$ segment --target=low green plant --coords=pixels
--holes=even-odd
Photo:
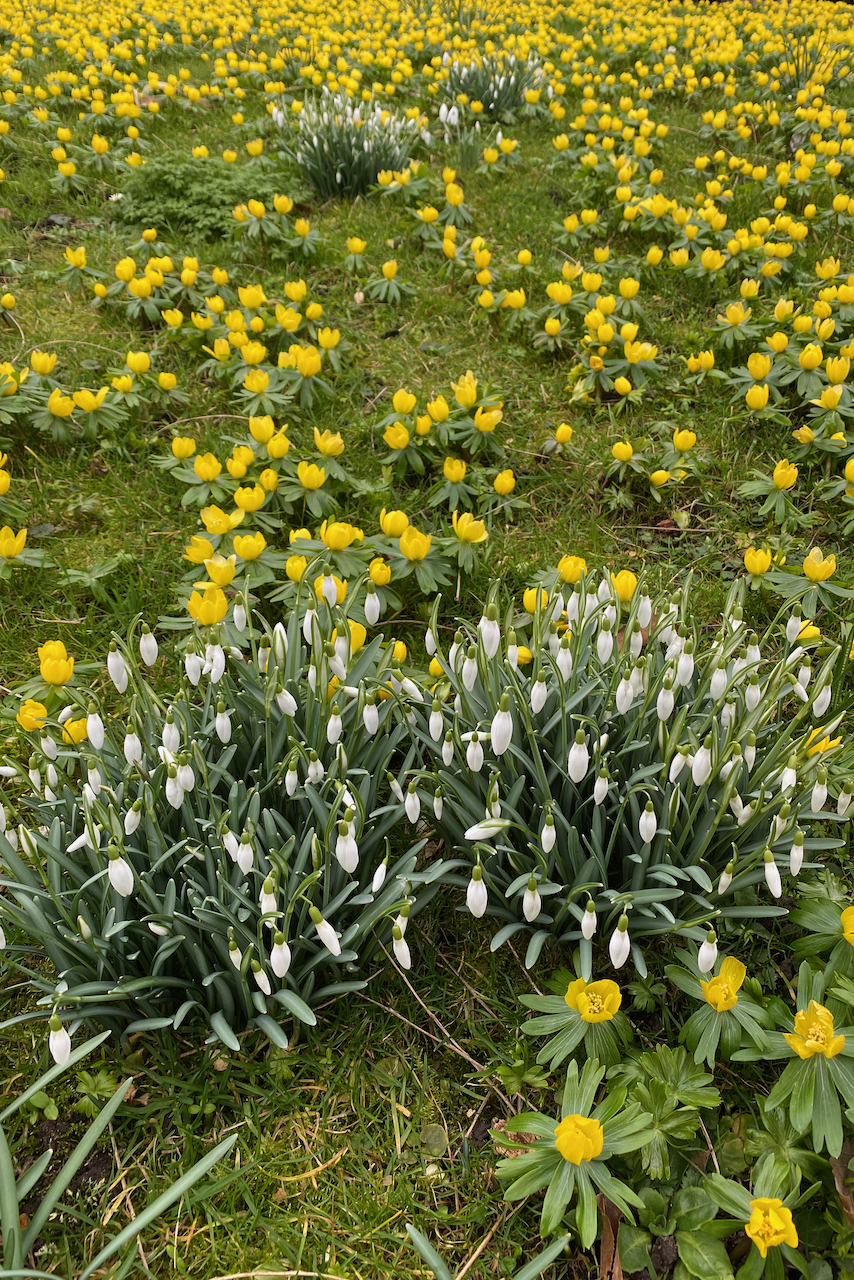
[[[216,239],[231,235],[235,226],[233,210],[250,199],[259,200],[272,207],[278,189],[275,177],[255,168],[240,167],[213,156],[197,159],[180,159],[165,155],[151,158],[145,165],[132,170],[118,201],[118,215],[124,223],[156,228],[160,231],[183,232],[190,231],[206,239]]]

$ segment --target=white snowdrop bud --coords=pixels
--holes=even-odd
[[[369,582],[368,588],[364,606],[364,613],[366,621],[369,626],[375,626],[379,619],[380,615],[380,600],[373,582]]]
[[[156,663],[158,655],[158,643],[154,635],[146,624],[143,624],[139,642],[139,647],[140,655],[144,663],[148,666],[152,666]]]
[[[441,821],[443,810],[443,795],[440,789],[437,789],[433,798],[433,807],[434,815],[437,821]]]
[[[637,620],[641,628],[645,630],[649,627],[652,616],[652,602],[645,588],[642,588],[637,614]]]
[[[409,970],[412,964],[410,949],[403,934],[398,926],[394,926],[392,932],[393,944],[393,951],[395,958],[400,966],[405,970]]]
[[[693,677],[694,669],[693,641],[689,638],[686,642],[682,653],[678,660],[676,674],[676,680],[677,684],[683,687],[688,685]]]
[[[487,659],[492,659],[497,652],[500,644],[500,627],[498,621],[498,610],[496,604],[492,603],[487,606],[486,612],[480,619],[478,626],[482,645]]]
[[[434,742],[438,742],[442,735],[443,729],[443,720],[441,712],[441,707],[438,699],[434,698],[430,715],[428,722],[428,730],[431,738]]]
[[[260,914],[265,917],[278,915],[277,903],[275,893],[275,886],[272,877],[268,876],[263,882],[259,898]],[[274,920],[265,919],[264,924],[270,929],[274,928]]]
[[[780,777],[780,790],[785,794],[793,791],[797,783],[797,771],[796,773],[797,759],[795,755],[790,756],[786,766],[783,770]]]
[[[613,598],[612,586],[606,577],[603,577],[597,589],[596,596],[600,603],[605,603]]]
[[[68,1062],[71,1052],[71,1039],[69,1033],[62,1023],[59,1017],[54,1012],[49,1021],[49,1034],[48,1043],[49,1051],[56,1064],[62,1067]]]
[[[402,804],[404,801],[404,795],[401,786],[391,773],[387,773],[387,780],[392,791],[398,801]]]
[[[680,746],[671,761],[668,776],[669,781],[671,784],[675,783],[682,771],[689,762],[689,750],[688,746]]]
[[[839,816],[844,816],[847,812],[852,800],[852,783],[847,779],[843,784],[837,802],[837,812]]]
[[[56,743],[50,736],[43,736],[40,740],[40,746],[43,753],[49,760],[56,760],[58,755],[58,748]],[[88,723],[87,725],[87,735],[91,742],[91,735],[88,731]],[[103,735],[102,737],[101,745],[103,745]],[[102,727],[102,736],[103,734],[103,725]]]
[[[813,713],[816,718],[821,718],[826,712],[830,704],[832,692],[831,683],[828,681],[820,690],[816,696],[813,703]]]
[[[747,740],[744,749],[744,758],[747,765],[748,772],[750,772],[754,766],[756,754],[756,735],[751,731],[747,736]]]
[[[241,836],[240,842],[237,848],[235,860],[239,868],[243,874],[248,874],[254,863],[254,850],[250,834],[248,830],[244,830]]]
[[[638,826],[639,834],[642,841],[645,845],[651,843],[654,838],[657,831],[657,818],[652,800],[648,800],[643,811],[640,816]]]
[[[578,620],[581,595],[580,589],[577,585],[568,599],[566,609],[568,622],[571,624]]]
[[[609,661],[612,653],[614,644],[613,636],[610,619],[606,616],[602,620],[601,628],[597,639],[597,656],[600,662],[604,665]]]
[[[338,957],[341,953],[341,949],[337,934],[332,925],[322,917],[321,912],[314,905],[308,910],[320,941],[332,955]]]
[[[451,669],[457,671],[457,666],[456,659],[461,650],[464,637],[462,631],[457,631],[450,649],[448,662]]]
[[[271,993],[271,985],[268,977],[261,965],[257,960],[252,960],[250,966],[256,983],[259,989],[268,997]]]
[[[388,868],[387,859],[384,859],[378,866],[375,871],[372,878],[371,889],[374,894],[378,893],[384,884]]]
[[[199,655],[194,652],[186,652],[184,662],[186,675],[192,685],[197,686],[201,678],[203,664]]]
[[[758,636],[756,632],[752,632],[748,638],[746,653],[748,665],[756,665],[761,659]]]
[[[246,629],[247,621],[247,614],[245,606],[239,596],[233,608],[233,624],[236,630],[241,633]]]
[[[552,622],[549,629],[548,645],[550,654],[553,659],[556,659],[560,648],[560,637],[558,636],[556,623]]]
[[[668,675],[664,680],[661,690],[659,692],[656,705],[657,715],[660,721],[665,722],[669,719],[673,711],[675,703],[675,698],[672,689],[672,678]]]
[[[639,659],[633,666],[630,678],[634,696],[637,697],[644,687],[644,659]]]
[[[289,970],[291,962],[291,952],[283,934],[278,931],[274,935],[273,944],[270,954],[270,964],[275,975],[280,978],[284,978]]]
[[[472,732],[471,738],[468,744],[466,754],[466,758],[468,766],[474,773],[478,772],[482,769],[484,758],[483,748],[477,734]]]
[[[595,805],[598,806],[603,803],[607,795],[610,781],[607,769],[601,768],[594,784],[593,796]]]
[[[394,922],[394,927],[399,928],[402,934],[405,934],[408,923],[410,908],[409,904],[405,902]]]
[[[786,803],[781,806],[779,813],[774,817],[774,833],[772,839],[772,843],[780,837],[789,825],[791,809],[790,804]]]
[[[531,685],[530,698],[530,704],[534,714],[538,714],[543,708],[547,700],[548,692],[545,675],[541,670],[536,679]]]
[[[464,686],[467,691],[471,691],[474,686],[477,676],[477,671],[476,650],[473,645],[469,647],[462,669],[462,679]]]
[[[536,920],[540,913],[541,909],[541,899],[537,889],[537,882],[533,875],[529,879],[526,889],[523,896],[523,914],[527,922],[531,923]]]
[[[445,736],[442,748],[442,757],[444,765],[449,767],[454,757],[454,750],[453,735],[451,731],[448,731]]]
[[[293,717],[297,714],[298,708],[297,702],[291,694],[284,688],[279,688],[275,696],[275,700],[280,711],[284,716]]]
[[[614,968],[620,969],[629,957],[631,945],[628,929],[628,918],[624,913],[619,919],[617,926],[609,941],[609,955]]]
[[[104,724],[94,705],[90,704],[89,711],[86,722],[88,740],[94,750],[99,751],[103,748],[105,737]]]
[[[812,666],[811,659],[807,656],[799,668],[797,678],[800,685],[805,689],[808,687],[812,674]]]
[[[753,672],[750,677],[749,682],[745,691],[745,703],[748,711],[753,712],[759,704],[761,697],[761,690],[757,674]]]
[[[706,738],[694,757],[692,768],[692,779],[695,786],[701,786],[707,782],[711,774],[711,758],[712,736],[710,733]]]
[[[804,853],[804,832],[798,827],[793,834],[793,840],[790,852],[790,871],[793,876],[797,876],[801,869],[803,863]]]
[[[485,913],[488,902],[488,894],[486,885],[482,877],[482,870],[478,864],[473,869],[471,878],[467,887],[466,900],[469,911],[475,918],[481,918]]]
[[[177,780],[179,784],[185,792],[189,792],[193,790],[195,783],[195,776],[192,768],[184,756],[179,759],[177,771]]]
[[[494,715],[491,726],[490,735],[492,749],[495,755],[499,756],[505,753],[511,743],[513,726],[512,717],[509,709],[510,703],[509,692],[505,691],[500,699],[499,708]]]
[[[414,825],[418,820],[420,816],[421,805],[414,779],[408,786],[404,803],[405,812],[410,822]]]
[[[592,899],[588,899],[586,907],[582,916],[581,927],[582,936],[589,941],[594,936],[597,926],[597,913]]]
[[[215,732],[221,743],[226,744],[230,741],[231,735],[231,725],[229,713],[227,711],[224,703],[220,702],[217,707],[217,713],[215,719]]]
[[[321,783],[325,775],[325,770],[323,764],[318,757],[316,753],[312,750],[309,757],[309,762],[307,770],[307,781],[314,785]]]
[[[578,784],[582,782],[586,776],[589,764],[589,752],[585,743],[584,730],[579,728],[576,733],[575,740],[568,754],[567,771],[570,778],[574,783]]]
[[[235,969],[239,971],[242,963],[242,954],[233,937],[229,942],[229,958]]]
[[[559,649],[557,654],[556,663],[558,670],[564,682],[568,681],[572,673],[573,665],[569,637],[565,634],[561,639]]]
[[[630,709],[634,700],[634,691],[629,670],[626,669],[616,691],[615,700],[617,711],[621,714],[626,714]]]
[[[763,854],[765,879],[770,892],[776,899],[782,896],[782,886],[780,873],[770,849],[766,849]]]
[[[328,566],[324,568],[321,586],[321,593],[323,598],[327,605],[331,608],[335,606],[337,602],[337,587],[333,576],[330,572]]]
[[[551,812],[547,812],[545,816],[543,827],[540,834],[541,843],[544,853],[549,854],[556,843],[556,830],[553,818]]]
[[[304,616],[302,627],[304,640],[307,645],[312,645],[313,629],[313,625],[317,615],[315,608],[309,607]]]
[[[369,694],[364,705],[362,715],[364,727],[369,736],[374,737],[378,731],[379,717],[378,708],[376,704],[376,696],[373,694]]]
[[[335,856],[344,871],[352,875],[358,867],[359,855],[357,842],[353,836],[348,822],[343,821],[338,824],[338,834],[335,847]]]
[[[709,696],[712,701],[718,701],[725,693],[728,681],[726,667],[725,663],[719,661],[714,670],[710,683]]]
[[[140,824],[142,813],[142,801],[137,799],[125,815],[123,826],[125,835],[130,836],[136,831]]]
[[[643,634],[640,625],[636,618],[631,627],[629,642],[629,652],[633,660],[638,659],[643,647]]]
[[[113,890],[122,897],[128,897],[133,892],[134,880],[133,871],[115,846],[110,846],[108,850],[108,877]]]
[[[285,775],[285,786],[286,792],[289,797],[293,796],[299,784],[299,775],[293,763],[290,763]]]
[[[431,656],[437,651],[437,643],[431,628],[428,628],[425,634],[425,645],[428,655]]]
[[[820,812],[823,808],[827,798],[827,773],[826,769],[822,768],[818,771],[817,777],[812,790],[810,806],[812,812]]]
[[[85,942],[90,942],[92,938],[92,931],[84,917],[82,915],[77,917],[77,926],[81,939]]]
[[[507,662],[510,667],[514,671],[518,669],[518,646],[516,642],[516,635],[515,631],[511,629],[508,633],[507,644]]]
[[[706,940],[701,944],[698,954],[698,968],[701,973],[710,973],[714,968],[718,954],[716,935],[714,931],[710,930],[707,935]]]
[[[108,673],[115,687],[119,693],[125,693],[128,683],[128,670],[122,655],[113,642],[108,653],[107,662]]]
[[[799,635],[803,625],[800,606],[796,604],[791,615],[786,624],[786,638],[789,644],[794,644]]]
[[[343,724],[337,704],[333,704],[330,717],[327,723],[326,733],[327,743],[333,745],[338,742],[343,731]]]

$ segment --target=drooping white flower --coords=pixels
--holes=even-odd
[[[482,872],[480,866],[474,866],[471,878],[467,887],[466,900],[470,913],[477,918],[481,918],[485,913],[488,902],[488,894],[486,885],[482,877]]]
[[[668,779],[671,784],[675,783],[684,768],[689,764],[690,760],[689,748],[686,746],[680,746],[672,758],[668,774]]]
[[[445,736],[442,748],[442,759],[446,767],[452,763],[454,756],[454,745],[452,732],[448,731]]]
[[[94,707],[90,707],[89,713],[86,720],[88,741],[94,749],[100,751],[104,745],[105,737],[104,725],[102,719]]]
[[[242,953],[233,938],[229,941],[229,958],[235,969],[239,971],[242,963]]]
[[[568,756],[567,771],[571,780],[578,785],[585,778],[589,765],[589,752],[586,745],[584,731],[579,728],[576,733],[575,741],[571,747]]]
[[[682,653],[677,662],[676,677],[676,683],[683,687],[687,686],[693,677],[694,669],[693,641],[689,638],[686,642]]]
[[[375,736],[378,730],[379,720],[379,712],[375,701],[366,701],[364,706],[362,715],[364,727],[366,731],[371,737]]]
[[[501,698],[499,707],[493,718],[490,731],[490,739],[493,752],[497,756],[504,754],[508,748],[512,738],[513,724],[509,706],[510,701],[509,695],[506,691]]]
[[[749,712],[753,712],[759,704],[761,697],[761,688],[759,684],[758,677],[755,672],[751,674],[749,682],[745,691],[745,704]]]
[[[615,698],[615,702],[617,710],[620,714],[626,714],[630,709],[634,700],[634,691],[629,671],[627,669],[617,688]]]
[[[414,780],[409,783],[406,794],[404,804],[405,811],[410,823],[415,824],[418,820],[420,816],[421,804]]]
[[[404,935],[398,926],[394,926],[392,934],[393,940],[393,952],[396,960],[404,970],[409,970],[412,964],[410,949]]]
[[[609,955],[614,968],[620,969],[628,958],[631,948],[630,936],[628,930],[628,918],[624,913],[619,919],[617,926],[609,941]]]
[[[813,703],[813,713],[816,718],[821,718],[826,712],[830,704],[832,692],[831,683],[828,681],[820,690],[816,696]]]
[[[543,852],[547,854],[550,853],[556,842],[556,830],[552,814],[547,811],[540,836]]]
[[[245,605],[239,600],[235,604],[233,610],[233,624],[236,630],[241,633],[246,629],[247,621],[247,615]]]
[[[270,964],[275,975],[280,978],[284,978],[289,970],[291,962],[291,952],[282,932],[276,932],[270,954]]]
[[[790,871],[793,876],[797,876],[801,869],[803,863],[804,853],[804,832],[798,827],[793,834],[793,840],[790,851]]]
[[[248,874],[254,864],[254,848],[250,834],[248,830],[244,830],[239,843],[235,860],[239,868],[243,874]]]
[[[186,675],[192,685],[197,686],[201,678],[203,664],[200,656],[194,652],[190,651],[185,654],[184,662]]]
[[[338,956],[342,953],[337,933],[331,924],[323,918],[320,911],[314,905],[308,910],[320,941],[333,956]]]
[[[641,594],[637,612],[637,620],[641,628],[645,630],[649,627],[652,616],[652,602],[645,588],[643,588]]]
[[[49,1021],[49,1034],[48,1043],[49,1051],[56,1064],[62,1067],[66,1065],[71,1053],[71,1040],[69,1032],[63,1025],[57,1014],[53,1014]]]
[[[142,800],[137,800],[127,812],[124,818],[123,827],[125,835],[131,836],[140,825],[142,813]]]
[[[669,719],[673,711],[675,703],[675,698],[672,689],[672,679],[668,676],[664,681],[661,689],[658,695],[656,706],[657,715],[660,721],[665,722]]]
[[[492,659],[497,652],[500,645],[500,627],[498,621],[498,611],[495,604],[490,604],[478,624],[479,632],[485,655],[487,659]]]
[[[258,961],[254,960],[251,963],[251,969],[258,988],[267,996],[271,995],[271,985],[268,976]]]
[[[797,757],[791,756],[788,761],[780,776],[780,790],[785,794],[792,792],[797,784]]]
[[[797,640],[803,625],[803,621],[801,615],[800,606],[796,606],[786,625],[786,638],[789,644],[793,644]]]
[[[701,945],[698,954],[698,968],[701,973],[707,973],[712,971],[717,960],[718,952],[716,936],[714,931],[710,929],[705,940]]]
[[[599,807],[604,801],[608,792],[610,781],[607,769],[603,768],[599,772],[596,779],[593,792],[594,804]]]
[[[357,870],[359,859],[359,850],[350,826],[345,820],[338,824],[338,834],[335,847],[335,856],[344,871],[352,875]]]
[[[597,656],[601,664],[605,665],[610,659],[614,645],[614,640],[610,622],[607,616],[602,618],[602,624],[597,639]]]
[[[278,708],[283,715],[290,717],[294,717],[297,713],[298,709],[298,705],[295,699],[290,692],[283,688],[279,688],[276,694],[275,698]]]
[[[337,704],[333,704],[326,729],[326,737],[328,745],[333,745],[338,742],[343,731],[343,724]]]
[[[749,773],[754,766],[756,755],[756,739],[755,734],[751,731],[747,736],[746,744],[744,748],[744,757]]]
[[[843,785],[837,800],[837,812],[839,816],[844,816],[847,812],[851,804],[852,798],[851,782],[846,780]]]
[[[115,687],[119,693],[125,693],[128,683],[128,670],[123,656],[113,643],[107,656],[107,666],[110,677]]]
[[[484,758],[483,747],[476,733],[472,733],[467,746],[466,757],[468,767],[475,773],[480,772],[483,766]]]
[[[582,916],[581,927],[582,936],[587,940],[591,940],[596,931],[598,921],[595,906],[591,898],[589,899],[584,912]]]
[[[770,849],[766,849],[763,855],[765,880],[771,893],[775,898],[779,898],[782,894],[782,886],[780,873]]]
[[[299,775],[293,763],[291,763],[288,768],[285,775],[285,786],[286,792],[289,797],[293,796],[299,784]]]
[[[536,920],[540,913],[541,909],[541,898],[538,891],[536,879],[532,875],[529,880],[523,896],[523,914],[526,920],[530,923]]]
[[[371,583],[368,590],[364,604],[364,613],[366,621],[369,626],[375,626],[379,619],[380,615],[380,600],[373,583]]]
[[[143,624],[142,630],[139,641],[139,647],[140,655],[144,663],[148,666],[152,666],[156,663],[158,655],[158,643],[155,636],[150,630],[147,625]]]
[[[428,628],[425,634],[425,647],[429,656],[432,656],[437,650],[437,645],[436,640],[431,628]]]
[[[108,851],[108,878],[113,889],[122,897],[129,897],[133,891],[134,883],[133,870],[113,845]]]
[[[708,735],[694,757],[692,768],[692,779],[695,786],[702,786],[707,782],[711,774],[711,756],[712,736]]]
[[[434,815],[437,821],[441,821],[443,810],[443,796],[441,790],[437,789],[433,798],[433,809]]]
[[[372,877],[371,890],[375,894],[381,889],[385,880],[388,867],[386,858],[377,867]]]
[[[462,679],[464,687],[468,692],[473,689],[477,676],[477,670],[476,651],[474,645],[470,646],[462,667]]]
[[[712,701],[719,701],[725,694],[728,681],[726,666],[723,662],[719,662],[714,669],[710,683],[709,695]]]
[[[648,800],[640,816],[638,824],[638,829],[641,840],[645,844],[651,843],[655,836],[657,831],[657,817],[652,800]]]
[[[546,679],[544,673],[540,671],[536,680],[531,684],[530,699],[531,708],[534,714],[539,714],[545,705],[548,694]]]
[[[219,703],[215,720],[215,731],[217,736],[222,744],[226,744],[230,741],[231,735],[231,723],[229,714],[223,703]]]

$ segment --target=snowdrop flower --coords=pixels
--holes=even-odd
[[[637,621],[640,627],[645,630],[649,627],[652,616],[652,602],[645,588],[643,588],[641,592],[640,600],[637,613]]]
[[[613,646],[614,642],[609,617],[603,617],[601,626],[597,640],[597,656],[601,664],[605,665],[609,660],[613,651]]]
[[[548,691],[544,672],[540,671],[536,680],[532,683],[530,695],[530,704],[534,714],[538,714],[543,708],[547,699]]]
[[[618,969],[622,967],[630,955],[631,944],[628,929],[628,918],[624,913],[619,919],[617,926],[609,941],[609,955],[613,966]]]
[[[292,761],[285,775],[285,786],[286,792],[289,797],[293,796],[299,784],[299,775]]]
[[[808,687],[812,673],[812,665],[810,657],[806,657],[799,669],[797,678],[800,685],[805,689]]]
[[[780,873],[771,850],[766,848],[763,854],[765,879],[770,892],[776,899],[782,896],[782,886]]]
[[[740,771],[743,762],[743,758],[740,744],[736,742],[733,745],[731,758],[722,765],[719,771],[719,775],[722,782],[726,781],[733,769]]]
[[[128,732],[125,736],[123,746],[123,752],[126,760],[129,765],[141,765],[143,757],[141,740],[135,732]]]
[[[371,693],[367,696],[362,715],[364,727],[366,731],[371,737],[375,736],[378,730],[379,718],[378,708],[376,704],[376,695]]]
[[[435,637],[431,628],[428,628],[425,635],[425,645],[428,655],[431,656],[437,652],[437,643]]]
[[[657,818],[652,800],[648,800],[643,811],[640,816],[638,826],[639,834],[643,844],[650,844],[654,838],[657,831]]]
[[[443,795],[441,789],[437,789],[433,798],[433,809],[434,815],[437,821],[441,821],[443,810]]]
[[[629,651],[633,660],[637,659],[641,652],[643,647],[643,636],[640,624],[636,619],[633,623],[630,630]]]
[[[757,674],[755,672],[751,674],[748,685],[745,691],[745,704],[749,712],[753,712],[759,704],[761,697],[761,690]]]
[[[484,758],[483,748],[479,739],[477,733],[472,733],[468,742],[466,754],[466,758],[468,766],[473,772],[478,772],[482,769]]]
[[[158,655],[158,643],[155,637],[146,624],[143,624],[141,634],[139,640],[139,647],[140,655],[144,663],[148,666],[152,666],[156,663]]]
[[[629,670],[627,668],[617,688],[615,699],[617,711],[622,715],[626,714],[630,709],[633,703],[635,695]]]
[[[374,585],[371,581],[364,604],[364,611],[366,622],[371,626],[375,626],[379,619],[380,615],[380,601]]]
[[[341,953],[341,949],[337,934],[332,925],[322,917],[321,912],[313,906],[308,910],[318,936],[322,943],[332,955],[338,957]]]
[[[747,741],[744,750],[744,758],[747,765],[748,772],[751,771],[755,762],[756,752],[756,739],[755,734],[751,731],[747,736]]]
[[[544,824],[540,834],[541,843],[544,853],[549,854],[556,843],[556,831],[554,821],[551,812],[547,812],[545,816]]]
[[[477,865],[473,868],[471,878],[467,887],[466,900],[469,911],[475,918],[481,918],[485,913],[488,902],[488,895],[487,888],[483,880],[481,867]]]
[[[682,771],[690,762],[689,746],[679,746],[671,762],[668,777],[670,784],[675,783]]]
[[[496,604],[492,603],[487,606],[486,613],[481,617],[478,625],[481,640],[486,658],[491,660],[497,652],[500,644],[500,627],[498,621],[498,610]]]
[[[45,736],[40,739],[41,750],[46,757],[51,760],[56,760],[58,753],[58,747],[54,740],[49,736]],[[92,744],[96,749],[100,749],[92,739],[92,735],[88,728],[88,718],[87,721],[87,735]],[[98,721],[101,725],[101,747],[103,744],[103,725],[98,716]]]
[[[243,874],[248,874],[254,863],[254,851],[251,836],[248,830],[244,830],[241,835],[240,841],[237,847],[234,859]]]
[[[48,1043],[49,1051],[56,1064],[62,1067],[66,1065],[71,1053],[71,1039],[69,1033],[55,1012],[49,1020],[49,1034]]]
[[[358,867],[359,857],[358,845],[352,833],[350,824],[346,821],[338,823],[338,834],[335,847],[335,856],[344,871],[352,875]]]
[[[391,789],[398,801],[402,804],[404,801],[404,795],[401,786],[391,773],[387,773],[387,780]]]
[[[140,824],[142,812],[142,801],[137,799],[125,815],[124,820],[123,827],[125,835],[130,836],[136,831]]]
[[[608,792],[610,781],[609,775],[607,769],[603,767],[599,772],[596,779],[593,792],[594,803],[597,807],[602,804],[606,797]]]
[[[324,766],[317,756],[316,752],[312,751],[309,758],[309,762],[307,770],[307,781],[312,784],[317,784],[322,782],[325,772]]]
[[[133,872],[130,866],[124,859],[116,846],[110,846],[108,850],[108,877],[113,890],[122,897],[128,897],[133,892],[134,880]]]
[[[374,894],[378,893],[382,887],[386,877],[388,866],[387,857],[377,867],[372,877],[371,890]]]
[[[343,725],[337,704],[333,704],[330,717],[327,723],[326,733],[327,743],[332,746],[340,739],[343,729]]]
[[[821,718],[828,709],[831,699],[832,690],[830,680],[821,688],[814,701],[813,706],[813,713],[817,718]]]
[[[774,833],[771,843],[779,839],[788,826],[791,812],[791,806],[786,802],[781,808],[779,812],[774,818]]]
[[[93,761],[90,761],[87,770],[87,778],[89,788],[93,796],[98,796],[102,788],[102,782],[99,770]]]
[[[727,674],[726,665],[723,661],[719,661],[714,670],[710,681],[709,696],[711,700],[716,702],[722,698],[726,690],[728,681]]]
[[[502,695],[498,709],[493,718],[490,733],[491,746],[495,755],[499,756],[505,753],[511,742],[513,726],[512,717],[509,709],[510,701],[509,692],[505,691]]]
[[[720,711],[721,725],[724,730],[728,730],[731,724],[733,724],[737,716],[737,710],[734,697],[730,694]]]
[[[579,728],[576,733],[575,740],[568,754],[567,771],[570,778],[574,783],[579,784],[585,778],[589,764],[589,752],[586,746],[584,731]]]
[[[326,566],[323,573],[321,588],[321,593],[323,598],[327,605],[331,608],[335,606],[337,602],[337,588],[333,576]]]
[[[579,608],[581,596],[580,588],[577,585],[568,599],[566,608],[567,618],[570,624],[577,622],[579,615]]]
[[[185,656],[184,664],[187,677],[193,686],[197,686],[201,678],[203,665],[200,656],[194,652],[188,652]]]
[[[448,662],[451,669],[456,671],[456,658],[461,649],[463,638],[463,632],[457,631],[450,649]]]
[[[298,706],[296,701],[292,695],[284,688],[279,688],[275,696],[276,703],[281,713],[289,717],[293,717],[297,714]]]
[[[752,666],[757,664],[761,659],[758,636],[755,632],[752,632],[748,638],[748,642],[746,650],[746,656],[748,664]]]
[[[464,687],[468,692],[473,689],[477,676],[477,671],[476,650],[473,645],[469,647],[462,669],[462,679]]]
[[[272,876],[267,876],[263,882],[261,892],[259,896],[259,903],[261,916],[279,915],[275,893],[275,886]],[[274,921],[268,919],[263,921],[267,927],[272,929],[274,926]]]
[[[278,930],[274,935],[273,944],[270,954],[270,964],[275,975],[280,978],[284,978],[289,970],[291,962],[291,952],[283,934]]]
[[[523,914],[526,920],[530,923],[536,920],[540,913],[541,909],[541,899],[537,889],[537,882],[533,875],[529,879],[526,889],[523,896]]]
[[[242,954],[233,937],[229,941],[229,958],[235,969],[239,971],[242,963]]]
[[[573,664],[569,637],[565,634],[561,640],[556,659],[556,665],[563,681],[567,682],[572,674]]]
[[[786,626],[786,638],[789,644],[794,644],[799,635],[803,625],[802,621],[800,605],[795,605],[792,614],[788,620]]]
[[[518,646],[516,643],[516,638],[515,631],[511,629],[508,633],[507,654],[507,661],[510,668],[514,671],[518,669]]]
[[[787,764],[780,776],[780,790],[785,794],[793,791],[797,783],[797,774],[796,769],[797,763],[797,759],[794,755],[789,757]]]
[[[698,968],[701,973],[708,973],[713,970],[718,956],[718,951],[715,931],[710,930],[707,935],[706,940],[701,944],[698,954]]]
[[[643,689],[644,665],[642,660],[636,662],[632,669],[630,678],[634,696],[637,697]]]
[[[591,940],[596,931],[597,925],[597,913],[592,899],[588,899],[586,907],[582,916],[581,927],[582,936],[587,940]]]
[[[672,679],[669,675],[664,678],[663,685],[658,695],[656,706],[657,715],[660,721],[665,722],[669,719],[673,711],[675,703],[675,699],[672,689]]]
[[[195,776],[191,766],[185,756],[178,759],[177,778],[178,783],[185,792],[189,792],[193,790],[195,783]]]
[[[104,724],[94,704],[90,704],[86,722],[88,739],[94,749],[100,751],[104,745],[105,737]],[[54,748],[54,755],[50,758],[55,758],[55,744],[50,740]],[[47,751],[45,754],[50,755]]]
[[[693,677],[694,671],[693,641],[689,638],[686,642],[682,653],[677,662],[676,679],[677,684],[683,687],[687,686]]]
[[[231,735],[231,727],[230,718],[224,703],[220,702],[217,707],[217,713],[215,719],[215,732],[221,743],[225,745],[230,741]]]
[[[844,816],[851,804],[852,798],[851,782],[847,780],[843,783],[837,802],[837,812],[839,816]]]
[[[431,739],[437,743],[442,735],[443,727],[443,720],[441,712],[441,706],[438,699],[434,698],[430,715],[428,722],[428,729]]]
[[[408,786],[404,804],[405,811],[410,823],[414,825],[418,820],[420,815],[421,803],[417,792],[415,780],[411,780]]]
[[[205,660],[202,673],[209,676],[212,684],[219,683],[225,671],[226,661],[225,651],[220,644],[206,646]]]
[[[446,767],[452,763],[454,756],[454,750],[453,735],[451,731],[448,731],[445,736],[442,748],[442,759]]]
[[[128,683],[128,670],[122,655],[113,642],[108,653],[107,662],[108,673],[115,687],[119,693],[125,693]]]
[[[410,949],[403,934],[398,926],[394,926],[392,932],[393,944],[393,951],[395,958],[400,966],[405,970],[409,970],[412,964]]]
[[[810,805],[811,811],[816,813],[822,810],[827,798],[827,769],[821,768],[818,772],[812,791]]]
[[[711,757],[712,735],[710,734],[706,738],[694,757],[692,768],[692,779],[695,786],[701,786],[707,782],[711,774]]]
[[[271,995],[271,985],[268,977],[262,967],[259,961],[253,959],[250,966],[258,988],[267,996]]]
[[[313,625],[317,617],[317,611],[312,607],[307,609],[306,613],[303,620],[303,636],[306,644],[311,646],[313,635]]]
[[[793,834],[793,840],[790,852],[790,871],[793,876],[797,876],[801,869],[804,856],[804,832],[798,827]]]
[[[241,633],[246,629],[247,621],[246,607],[239,596],[233,608],[233,623],[236,630]]]

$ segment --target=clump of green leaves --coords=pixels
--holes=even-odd
[[[238,167],[215,157],[185,160],[166,155],[151,160],[133,170],[126,184],[118,205],[119,216],[125,223],[156,227],[161,231],[191,231],[207,239],[215,239],[230,235],[235,225],[232,210],[250,199],[257,199],[271,205],[278,189],[275,177],[255,168]]]

